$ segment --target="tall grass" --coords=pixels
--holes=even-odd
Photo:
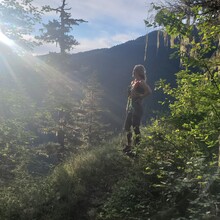
[[[111,193],[114,185],[120,180],[127,176],[132,168],[133,161],[129,158],[122,154],[118,139],[100,146],[93,146],[92,150],[83,151],[76,155],[72,155],[68,160],[57,166],[49,176],[45,177],[38,177],[32,176],[25,171],[22,175],[24,178],[20,179],[18,178],[11,184],[0,189],[0,219],[5,220],[11,220],[15,219],[28,220],[32,219],[41,220],[51,220],[72,219],[81,220],[86,219],[91,220],[96,218],[100,208]]]

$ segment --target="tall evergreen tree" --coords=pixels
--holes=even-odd
[[[107,124],[104,123],[104,114],[102,113],[106,112],[102,105],[102,100],[104,92],[96,76],[97,75],[92,75],[88,80],[88,81],[84,87],[83,91],[84,95],[84,97],[81,101],[81,114],[78,119],[79,126],[81,129],[81,133],[83,142],[88,146],[93,146],[96,144],[98,144],[107,137]]]
[[[81,19],[75,19],[71,18],[71,14],[69,11],[72,9],[66,7],[67,5],[66,0],[62,0],[62,5],[57,8],[52,8],[48,5],[43,7],[46,12],[49,12],[54,11],[59,14],[59,20],[54,19],[46,24],[42,25],[44,26],[44,28],[40,30],[42,31],[42,35],[37,38],[40,39],[46,42],[51,43],[55,43],[59,45],[61,54],[65,54],[67,52],[65,51],[70,51],[74,46],[79,44],[72,34],[71,36],[70,32],[72,31],[73,25],[79,25],[79,23],[87,22],[85,20]]]

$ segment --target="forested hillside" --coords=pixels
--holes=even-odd
[[[160,32],[153,32],[148,35],[146,63],[143,59],[146,41],[144,37],[112,48],[92,51],[71,55],[66,53],[52,54],[41,57],[35,57],[18,45],[20,41],[27,45],[22,39],[23,29],[18,27],[17,32],[12,35],[14,29],[6,29],[0,42],[0,63],[1,67],[0,82],[0,220],[7,220],[165,220],[209,220],[220,219],[220,178],[219,174],[220,158],[220,76],[219,42],[220,26],[219,13],[220,7],[219,0],[213,1],[178,1],[163,5],[153,5],[154,20],[146,19],[145,24],[151,27],[160,28]],[[162,97],[167,97],[162,104],[166,106],[162,112],[153,114],[147,124],[141,127],[141,143],[132,147],[132,154],[125,154],[122,150],[125,138],[123,132],[112,132],[112,125],[120,124],[126,97],[126,88],[130,80],[130,76],[133,64],[141,63],[145,65],[149,74],[149,84],[155,88],[152,97],[146,100],[147,112],[159,109],[155,101]],[[24,19],[30,22],[32,17],[27,16],[37,10],[30,6],[31,2],[2,1],[0,5],[0,17],[4,15],[5,9],[15,10]],[[13,43],[8,39],[13,36]],[[170,60],[171,51],[174,59]],[[106,120],[108,114],[113,115]]]
[[[132,79],[132,71],[135,64],[143,64],[147,70],[148,81],[152,88],[154,88],[155,83],[161,79],[167,79],[173,86],[175,83],[175,74],[179,69],[179,59],[170,59],[170,56],[174,50],[164,44],[164,40],[163,35],[160,35],[159,43],[157,43],[158,36],[158,32],[155,31],[148,34],[148,46],[146,52],[147,59],[145,60],[145,54],[146,36],[143,36],[135,40],[127,42],[123,44],[115,46],[109,49],[102,49],[85,52],[69,55],[63,65],[56,61],[60,56],[57,54],[52,54],[41,57],[44,60],[52,59],[49,64],[61,69],[59,70],[67,75],[76,82],[80,84],[87,80],[92,74],[96,74],[104,90],[103,106],[111,112],[111,115],[107,115],[109,124],[110,123],[115,127],[121,129],[125,115],[125,109],[127,98],[127,89],[131,79]],[[144,122],[154,116],[156,111],[161,111],[169,109],[167,108],[163,108],[157,101],[164,101],[165,97],[163,93],[159,91],[153,93],[151,97],[149,97],[145,106],[145,116],[143,119]]]

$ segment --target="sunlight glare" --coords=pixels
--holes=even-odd
[[[25,54],[26,53],[27,53],[23,48],[18,45],[12,40],[5,35],[1,30],[0,28],[0,43],[1,43],[7,46],[12,49],[13,52],[20,56],[24,56]]]
[[[0,42],[1,42],[9,46],[15,45],[14,44],[14,42],[5,35],[3,34],[1,30],[0,31]]]

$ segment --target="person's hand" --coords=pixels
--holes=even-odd
[[[132,90],[131,93],[131,98],[137,98],[141,97],[141,94],[137,92],[134,90]]]

